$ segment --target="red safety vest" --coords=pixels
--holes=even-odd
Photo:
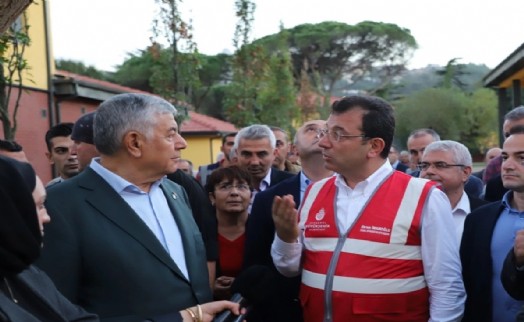
[[[313,184],[308,191],[300,210],[300,225],[304,230],[304,246],[302,282],[300,297],[304,311],[305,322],[378,321],[402,321],[427,322],[429,318],[429,293],[424,277],[420,246],[421,214],[429,192],[435,183],[394,171],[376,191],[346,234],[337,230],[335,213],[336,193],[335,176]]]

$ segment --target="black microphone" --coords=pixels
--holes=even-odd
[[[275,288],[275,276],[273,272],[269,267],[260,265],[253,265],[242,272],[234,279],[231,289],[234,294],[230,300],[231,301],[240,304],[241,309],[245,308],[246,312],[237,316],[228,310],[225,311],[216,316],[213,322],[239,322],[244,321],[246,316],[253,306],[262,305],[270,298]]]

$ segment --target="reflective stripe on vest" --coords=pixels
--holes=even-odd
[[[381,295],[406,297],[411,300],[413,296],[422,296],[412,318],[424,317],[429,310],[428,303],[427,288],[424,277],[420,247],[420,224],[421,214],[430,189],[434,184],[426,180],[412,177],[402,173],[395,172],[380,185],[355,221],[347,236],[340,236],[336,228],[335,208],[336,204],[336,189],[334,177],[328,178],[310,186],[300,210],[300,226],[304,231],[304,259],[302,280],[303,285],[322,292],[307,291],[307,300],[302,299],[306,316],[308,311],[318,309],[318,303],[324,302],[321,293],[330,294],[337,291],[337,303],[328,304],[327,318],[337,322],[342,312],[347,315],[351,308],[341,308],[341,296],[353,303],[354,295],[365,296]],[[342,238],[343,244],[340,248],[339,238]],[[328,272],[334,272],[334,275],[327,276]],[[330,284],[333,289],[325,290]],[[338,244],[338,253],[334,253]],[[338,257],[338,263],[332,260]],[[328,278],[334,282],[327,283]],[[336,307],[332,313],[331,306]]]

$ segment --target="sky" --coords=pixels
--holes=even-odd
[[[363,21],[394,23],[403,28],[409,29],[419,45],[409,64],[408,68],[421,68],[430,64],[445,65],[450,59],[459,58],[461,63],[484,64],[493,69],[524,42],[522,19],[524,0],[491,1],[485,0],[442,0],[436,1],[410,0],[255,0],[256,6],[252,35],[254,39],[278,32],[280,23],[289,28],[305,23],[317,23],[325,21],[337,21],[353,25]],[[122,64],[129,53],[135,53],[151,44],[152,26],[156,11],[155,0],[49,0],[52,39],[55,58],[78,60],[102,70],[113,71],[117,65]],[[232,40],[237,20],[235,16],[235,0],[184,0],[181,5],[182,15],[185,20],[193,20],[194,38],[201,53],[213,55],[223,52],[233,53]]]

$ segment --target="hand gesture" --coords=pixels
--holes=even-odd
[[[293,243],[297,242],[299,236],[298,221],[298,212],[295,208],[295,203],[292,195],[286,195],[282,197],[276,196],[274,199],[272,207],[272,214],[275,225],[275,229],[278,237],[283,241],[289,243]]]

